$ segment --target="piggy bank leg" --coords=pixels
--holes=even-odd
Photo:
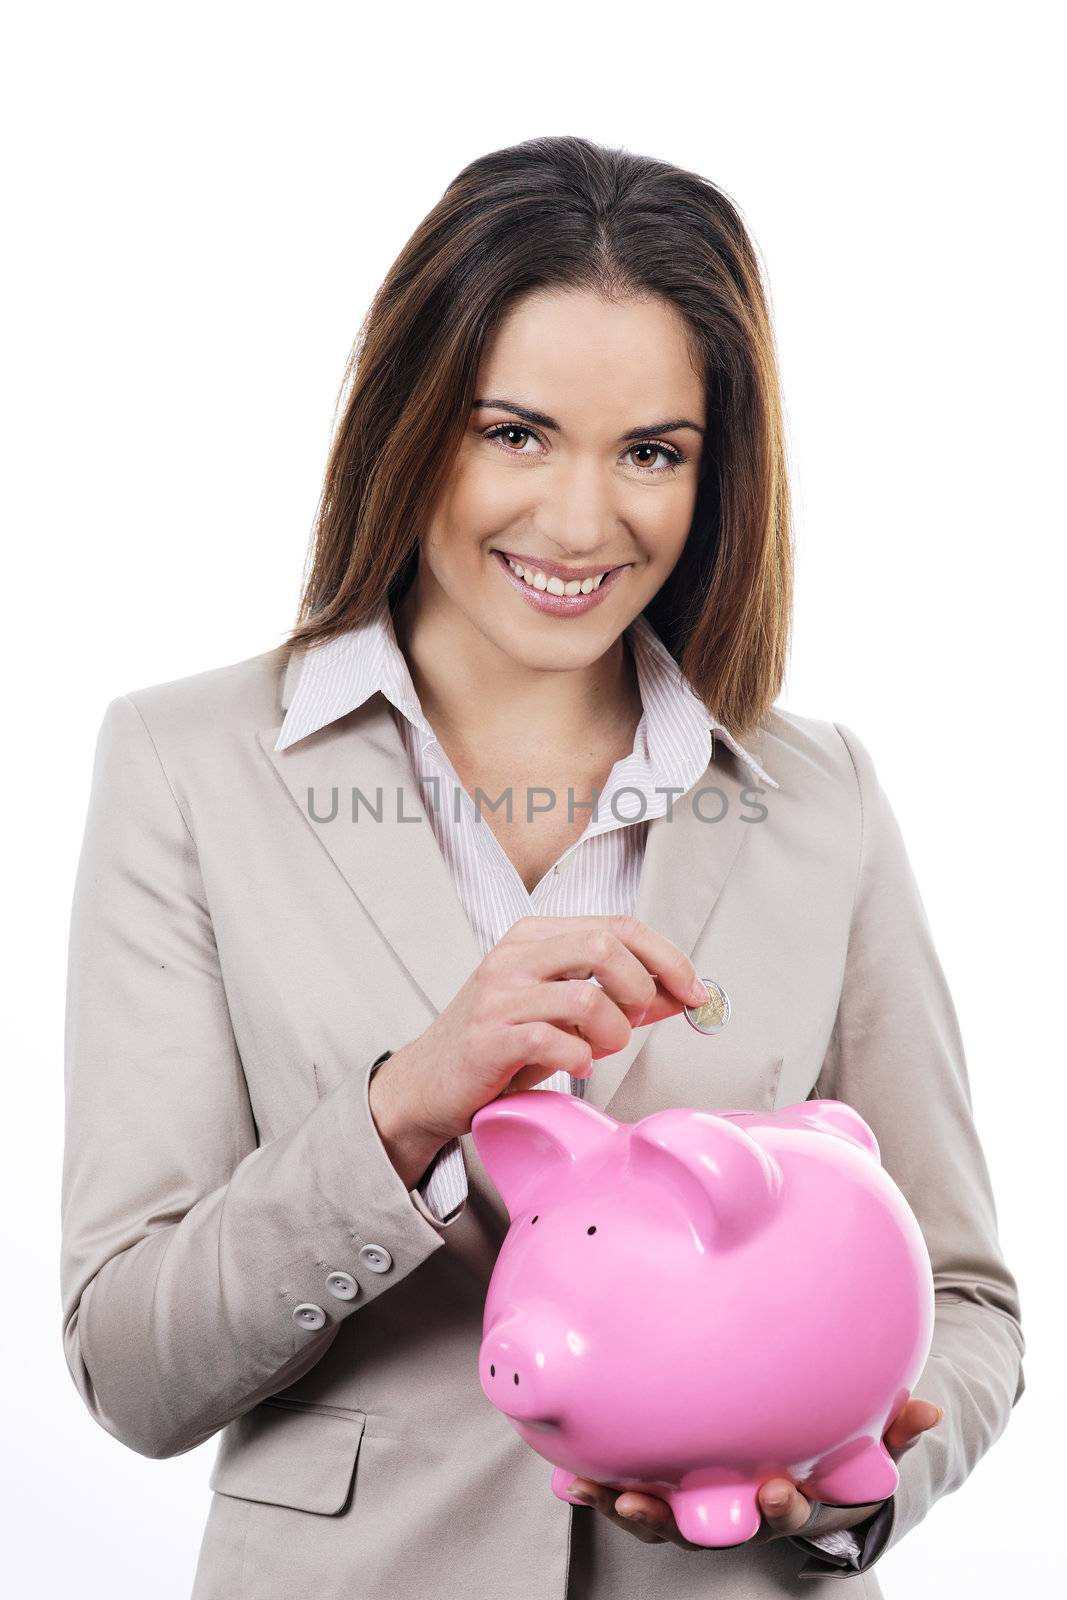
[[[799,1486],[806,1497],[830,1504],[861,1504],[886,1499],[896,1491],[900,1479],[896,1466],[881,1440],[865,1439],[848,1459],[833,1463],[829,1461],[818,1467],[807,1481]]]
[[[585,1504],[568,1493],[566,1488],[579,1474],[556,1467],[553,1471],[551,1481],[551,1487],[557,1497],[572,1505],[579,1506]]]
[[[760,1528],[761,1516],[758,1504],[758,1484],[754,1482],[711,1483],[695,1483],[669,1491],[664,1497],[669,1500],[679,1532],[690,1542],[709,1547],[724,1547],[742,1543],[752,1537]]]

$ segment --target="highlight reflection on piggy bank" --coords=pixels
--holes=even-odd
[[[583,1099],[539,1088],[495,1100],[474,1115],[471,1137],[512,1219],[489,1284],[478,1367],[482,1389],[538,1454],[555,1465],[551,1487],[562,1500],[574,1476],[659,1496],[670,1504],[682,1536],[703,1546],[737,1545],[761,1525],[757,1489],[769,1476],[787,1476],[811,1499],[840,1504],[876,1502],[895,1492],[899,1473],[881,1438],[913,1388],[930,1351],[934,1316],[933,1274],[921,1230],[901,1191],[881,1165],[876,1138],[858,1112],[835,1100],[810,1100],[772,1112],[664,1110],[633,1124],[616,1121]]]

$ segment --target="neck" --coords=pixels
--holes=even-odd
[[[550,750],[559,758],[602,744],[608,731],[635,727],[641,711],[639,685],[631,652],[622,635],[594,662],[576,669],[545,670],[528,667],[502,651],[443,596],[438,603],[423,603],[417,578],[394,615],[394,627],[424,713],[438,737],[465,749]]]

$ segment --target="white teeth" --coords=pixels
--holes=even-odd
[[[587,594],[597,588],[609,570],[582,580],[570,580],[566,582],[555,576],[549,577],[538,569],[523,566],[505,557],[512,570],[519,576],[536,589],[558,595],[574,596],[580,593]]]

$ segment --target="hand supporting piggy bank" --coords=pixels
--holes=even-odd
[[[758,1487],[770,1476],[787,1476],[810,1499],[836,1504],[868,1504],[893,1494],[899,1473],[881,1438],[919,1378],[931,1346],[934,1316],[933,1276],[925,1241],[906,1199],[881,1164],[876,1138],[860,1114],[838,1100],[810,1100],[770,1112],[668,1109],[631,1124],[617,1121],[582,1099],[538,1088],[495,1100],[474,1115],[471,1137],[512,1219],[487,1291],[479,1365],[481,1388],[536,1452],[555,1465],[551,1488],[564,1501],[574,1476],[668,1501],[682,1537],[704,1546],[739,1545],[759,1529]]]

